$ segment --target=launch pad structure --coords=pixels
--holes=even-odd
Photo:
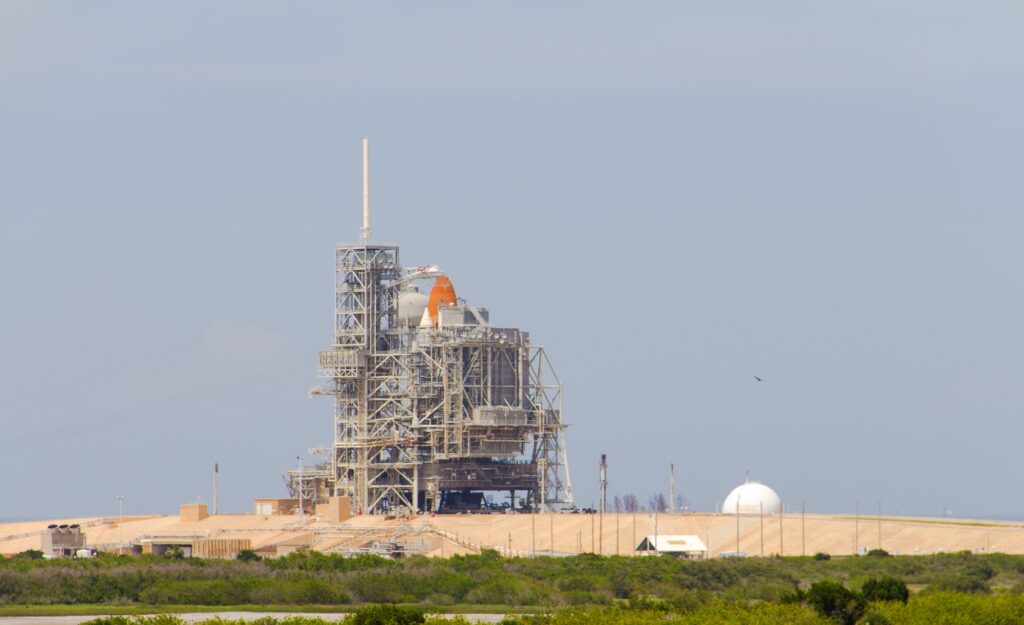
[[[350,496],[354,513],[379,514],[481,510],[484,493],[509,494],[509,507],[526,510],[553,510],[573,504],[563,417],[562,386],[542,346],[533,344],[527,331],[491,326],[487,308],[470,306],[456,296],[450,280],[436,265],[403,268],[396,245],[370,244],[368,146],[364,139],[364,194],[362,242],[336,246],[333,345],[319,354],[318,375],[329,382],[312,392],[334,397],[334,439],[332,447],[318,450],[325,460],[312,467],[286,471],[285,482],[292,496],[314,505],[334,496]],[[429,296],[418,291],[417,282],[435,279]]]

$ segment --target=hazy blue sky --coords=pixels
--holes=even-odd
[[[68,2],[0,1],[0,518],[112,513],[122,493],[129,512],[168,512],[199,495],[209,501],[211,463],[222,466],[222,510],[247,510],[253,497],[284,495],[281,473],[307,447],[330,442],[330,402],[307,399],[317,352],[331,341],[333,245],[359,236],[361,136],[372,137],[376,240],[400,243],[405,264],[440,263],[467,301],[490,307],[495,324],[524,327],[547,348],[566,386],[572,478],[581,505],[595,501],[598,454],[608,453],[610,493],[648,495],[666,488],[670,460],[691,506],[710,510],[748,470],[795,506],[804,498],[810,511],[852,511],[855,503],[896,513],[1020,516],[1022,435],[1024,201],[1024,4],[1013,2],[876,1],[478,3]]]

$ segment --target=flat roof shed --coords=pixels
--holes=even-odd
[[[691,558],[704,558],[707,553],[707,548],[697,535],[674,535],[661,534],[645,536],[634,551],[668,555]]]

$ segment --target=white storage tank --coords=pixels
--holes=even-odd
[[[726,498],[721,507],[721,512],[725,514],[758,514],[762,513],[769,514],[776,514],[782,512],[782,505],[781,500],[777,493],[767,485],[749,480],[733,489]]]
[[[410,326],[414,327],[420,323],[423,313],[427,306],[429,299],[427,295],[414,290],[401,292],[398,299],[398,322],[400,326]]]

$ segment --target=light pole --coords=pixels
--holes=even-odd
[[[654,507],[653,513],[654,545],[655,555],[659,555],[658,548],[658,536],[659,532],[658,525],[658,508],[657,503]]]
[[[552,557],[554,556],[554,534],[553,529],[554,510],[549,507],[548,511],[549,515],[549,550]]]
[[[882,506],[880,498],[878,501],[878,522],[877,526],[878,532],[878,549],[881,550],[882,548]]]
[[[855,521],[854,544],[854,554],[852,555],[857,555],[858,551],[859,543],[859,500],[855,502]]]
[[[763,500],[760,504],[760,517],[759,521],[760,529],[760,545],[761,557],[764,558],[764,515]]]
[[[116,498],[118,502],[119,510],[118,522],[119,534],[119,548],[118,553],[120,556],[123,551],[123,506],[124,496],[118,495]]]

